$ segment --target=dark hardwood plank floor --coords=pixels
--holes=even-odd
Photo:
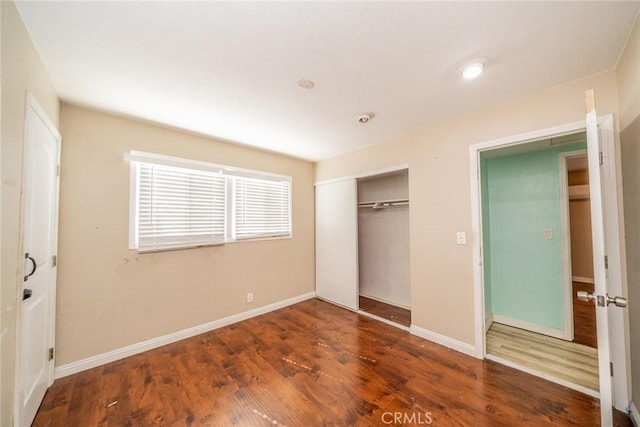
[[[408,327],[411,325],[411,311],[403,308],[388,304],[362,296],[359,296],[359,308],[363,311]]]
[[[397,417],[405,425],[424,425],[429,420],[440,426],[531,426],[554,425],[594,426],[599,425],[599,402],[591,397],[490,361],[481,361],[435,344],[378,321],[314,299],[84,372],[57,380],[47,393],[33,426],[348,426],[369,426],[386,425]],[[626,416],[616,412],[616,425],[631,426]]]
[[[573,306],[574,328],[574,342],[592,347],[597,349],[597,340],[596,319],[595,306],[593,302],[584,302],[577,299],[576,293],[579,291],[586,291],[590,293],[594,293],[594,285],[580,282],[573,282]]]

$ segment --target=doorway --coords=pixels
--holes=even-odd
[[[358,288],[359,308],[361,312],[408,328],[411,324],[411,306],[409,272],[409,208],[408,169],[357,179],[358,209],[358,254],[359,284]]]
[[[472,226],[474,233],[473,247],[474,266],[476,355],[480,358],[487,358],[486,339],[487,311],[485,296],[485,275],[490,267],[483,264],[486,243],[482,222],[485,207],[481,199],[482,182],[480,178],[483,174],[481,160],[482,153],[509,147],[515,150],[532,142],[559,138],[587,131],[590,172],[592,180],[590,186],[596,193],[591,195],[595,214],[594,222],[597,226],[593,233],[598,239],[594,243],[594,261],[598,302],[598,341],[611,343],[611,360],[609,356],[609,345],[598,348],[600,391],[600,399],[606,409],[612,400],[616,409],[624,410],[628,402],[629,369],[625,336],[628,330],[624,317],[624,311],[617,309],[607,311],[607,299],[603,296],[607,291],[614,295],[624,295],[621,263],[622,245],[618,209],[619,173],[617,166],[619,159],[614,143],[613,119],[612,115],[596,118],[593,108],[593,90],[586,93],[588,111],[587,120],[472,145],[470,149],[471,175]],[[603,314],[608,311],[610,329]],[[569,298],[563,298],[561,302],[569,306]],[[607,411],[603,409],[603,419],[608,418]],[[602,276],[607,263],[606,278]],[[552,381],[557,380],[544,375],[540,375]],[[546,230],[542,229],[543,238],[547,236]],[[548,236],[553,239],[553,227]],[[560,328],[556,320],[556,331]],[[568,296],[571,288],[566,288]],[[609,369],[609,359],[613,369]],[[602,216],[608,218],[604,222]]]
[[[593,348],[597,348],[596,314],[594,305],[589,302],[580,300],[577,296],[579,292],[594,293],[594,278],[590,204],[588,164],[586,154],[574,157],[568,156],[560,158],[564,163],[566,176],[568,209],[568,217],[570,236],[570,257],[572,290],[573,326],[573,342]]]
[[[581,391],[594,395],[598,393],[598,368],[597,349],[574,342],[574,309],[573,298],[570,206],[567,165],[586,159],[586,133],[578,133],[555,138],[547,138],[525,144],[488,151],[481,154],[484,256],[484,268],[487,357],[500,362],[519,366],[529,371],[575,385]],[[574,237],[582,237],[585,231],[575,228]],[[589,251],[586,262],[591,264],[593,260]],[[595,327],[595,310],[589,306],[593,313],[592,323]],[[595,330],[591,338],[595,341]]]
[[[24,155],[23,228],[24,269],[22,295],[18,318],[16,394],[16,425],[30,425],[33,420],[47,389],[53,382],[54,365],[56,272],[57,268],[57,242],[60,135],[32,95],[28,93],[26,104],[24,142]]]

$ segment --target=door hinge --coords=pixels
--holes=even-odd
[[[52,258],[52,267],[56,267],[57,265],[57,255],[53,255]]]
[[[60,165],[56,165],[56,176],[60,176]]]
[[[610,362],[610,374],[613,378],[614,375],[614,371],[613,364],[614,363]]]
[[[52,346],[49,350],[49,361],[53,360],[54,358],[54,349]]]
[[[609,265],[608,264],[608,256],[605,255],[604,258],[605,269],[608,269]]]
[[[603,165],[603,153],[601,150],[599,153],[599,165]]]

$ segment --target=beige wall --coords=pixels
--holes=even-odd
[[[3,1],[0,5],[2,16],[1,33],[2,49],[2,115],[1,146],[2,206],[1,211],[2,225],[1,229],[2,243],[1,268],[2,275],[1,290],[1,368],[1,383],[2,402],[0,425],[5,426],[11,425],[13,413],[14,377],[15,371],[16,322],[18,293],[22,286],[21,275],[23,266],[21,256],[22,251],[20,238],[23,137],[26,92],[30,90],[57,127],[59,117],[59,102],[46,70],[33,44],[13,3],[9,1]]]
[[[616,69],[616,76],[620,108],[619,122],[622,165],[623,191],[626,242],[628,292],[629,304],[629,319],[631,344],[632,398],[636,406],[640,409],[640,20],[638,20]]]
[[[289,158],[64,104],[62,111],[63,142],[61,168],[59,264],[58,268],[57,365],[61,365],[313,291],[314,287],[314,222],[313,163]],[[211,162],[292,176],[293,204],[293,239],[234,243],[216,247],[143,254],[128,249],[129,213],[129,164],[122,159],[132,149]],[[254,292],[255,303],[245,303],[248,290]]]
[[[425,128],[397,139],[333,159],[320,162],[316,165],[316,180],[320,181],[405,163],[409,163],[410,217],[410,261],[412,321],[415,325],[469,344],[474,344],[474,312],[472,266],[469,146],[476,143],[576,121],[584,120],[584,91],[595,88],[598,114],[617,113],[617,96],[614,71],[610,71],[544,91],[528,97],[491,107]],[[467,246],[456,245],[455,231],[467,231]]]

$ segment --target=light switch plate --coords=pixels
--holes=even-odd
[[[553,234],[552,229],[548,228],[545,228],[543,231],[543,235],[544,239],[548,240],[552,240],[553,238]]]
[[[456,235],[456,244],[461,245],[465,245],[466,243],[466,233],[464,232],[457,232]]]

